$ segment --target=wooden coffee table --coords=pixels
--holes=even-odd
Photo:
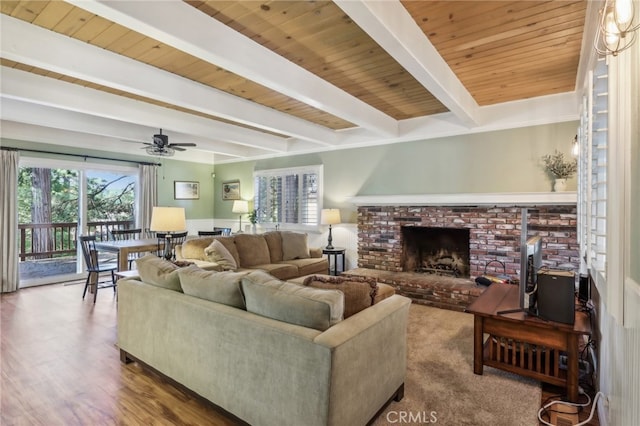
[[[485,365],[533,378],[548,383],[567,388],[567,396],[570,401],[578,401],[579,353],[579,336],[591,334],[590,322],[586,313],[576,311],[574,326],[540,319],[522,312],[501,315],[497,313],[519,307],[518,286],[498,283],[492,285],[468,307],[467,311],[474,314],[474,373],[481,375]],[[560,367],[560,354],[566,353],[567,361],[566,369]]]

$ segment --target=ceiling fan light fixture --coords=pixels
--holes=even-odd
[[[175,154],[175,150],[171,148],[167,147],[165,147],[161,149],[157,147],[150,146],[146,148],[146,152],[150,155],[162,157],[170,157],[174,155]]]

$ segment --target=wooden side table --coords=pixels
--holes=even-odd
[[[474,314],[474,373],[481,375],[485,365],[536,379],[548,383],[567,388],[567,396],[570,401],[576,402],[578,398],[579,359],[579,336],[592,334],[587,313],[575,311],[575,325],[543,320],[520,312],[501,315],[497,313],[519,307],[519,286],[495,283],[488,288],[466,310]],[[567,365],[566,370],[560,367],[560,354],[567,352]]]
[[[329,266],[329,275],[334,275],[338,276],[338,256],[341,256],[342,260],[340,273],[345,270],[345,255],[346,249],[343,247],[335,247],[331,249],[323,248],[322,252],[328,256]],[[331,272],[331,259],[333,256],[333,274]]]

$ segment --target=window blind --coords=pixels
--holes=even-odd
[[[590,254],[591,258],[591,267],[604,274],[606,262],[606,237],[607,219],[606,215],[607,193],[607,164],[608,130],[608,67],[605,59],[599,59],[593,73],[592,86],[591,139],[591,186],[590,190],[591,196],[591,236],[590,245],[592,249]]]
[[[320,200],[321,166],[309,166],[309,167],[260,171],[254,172],[254,190],[255,196],[254,205],[257,212],[258,223],[275,223],[314,226],[318,224],[319,211],[321,207]]]

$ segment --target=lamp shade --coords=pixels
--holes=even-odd
[[[186,228],[186,222],[185,209],[180,207],[153,207],[150,230],[156,232],[173,232],[184,231]]]
[[[321,224],[326,225],[330,225],[337,224],[341,223],[340,210],[338,209],[321,209]]]
[[[232,207],[232,211],[233,213],[237,213],[244,214],[249,212],[249,210],[248,201],[244,200],[235,200]]]

